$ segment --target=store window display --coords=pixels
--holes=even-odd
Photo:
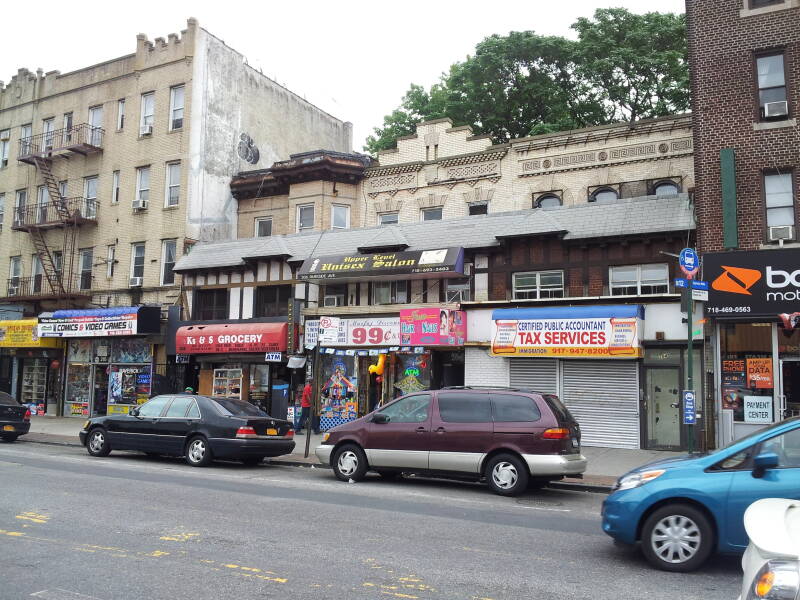
[[[721,373],[722,410],[732,410],[735,422],[756,424],[763,423],[772,423],[775,417],[775,389],[776,385],[773,369],[772,342],[772,323],[725,323],[720,325]]]

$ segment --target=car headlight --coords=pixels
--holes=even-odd
[[[325,432],[323,435],[322,439],[322,443],[326,443],[330,436],[330,434],[329,432]]]
[[[755,577],[750,587],[746,600],[796,600],[800,595],[800,561],[782,560],[771,560],[764,564]]]
[[[665,473],[665,470],[651,470],[627,475],[619,479],[614,487],[614,490],[624,490],[638,487],[655,479]]]

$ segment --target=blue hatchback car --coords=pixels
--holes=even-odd
[[[713,453],[672,458],[644,465],[622,476],[602,506],[602,525],[604,532],[620,542],[631,544],[639,542],[643,554],[651,564],[663,570],[684,572],[696,569],[714,552],[732,554],[744,552],[748,542],[742,516],[750,504],[762,498],[777,497],[800,500],[800,416],[760,430]]]

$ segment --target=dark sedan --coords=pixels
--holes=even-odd
[[[293,428],[288,421],[273,418],[247,401],[179,394],[158,396],[131,410],[130,414],[99,417],[87,420],[79,436],[91,456],[106,456],[113,450],[137,450],[152,455],[165,455],[182,456],[191,466],[205,466],[215,459],[235,459],[254,466],[265,458],[291,453],[295,445]]]
[[[28,433],[30,428],[30,421],[31,413],[27,406],[21,404],[12,396],[5,392],[0,392],[0,439],[6,442],[13,442],[21,435]]]

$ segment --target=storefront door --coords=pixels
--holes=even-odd
[[[680,371],[679,367],[669,368],[647,367],[645,371],[645,438],[648,449],[680,449],[681,445],[680,392]]]
[[[776,415],[776,420],[797,416],[800,416],[800,359],[784,359],[780,361],[780,372],[782,396],[782,405],[780,408],[784,413]]]

